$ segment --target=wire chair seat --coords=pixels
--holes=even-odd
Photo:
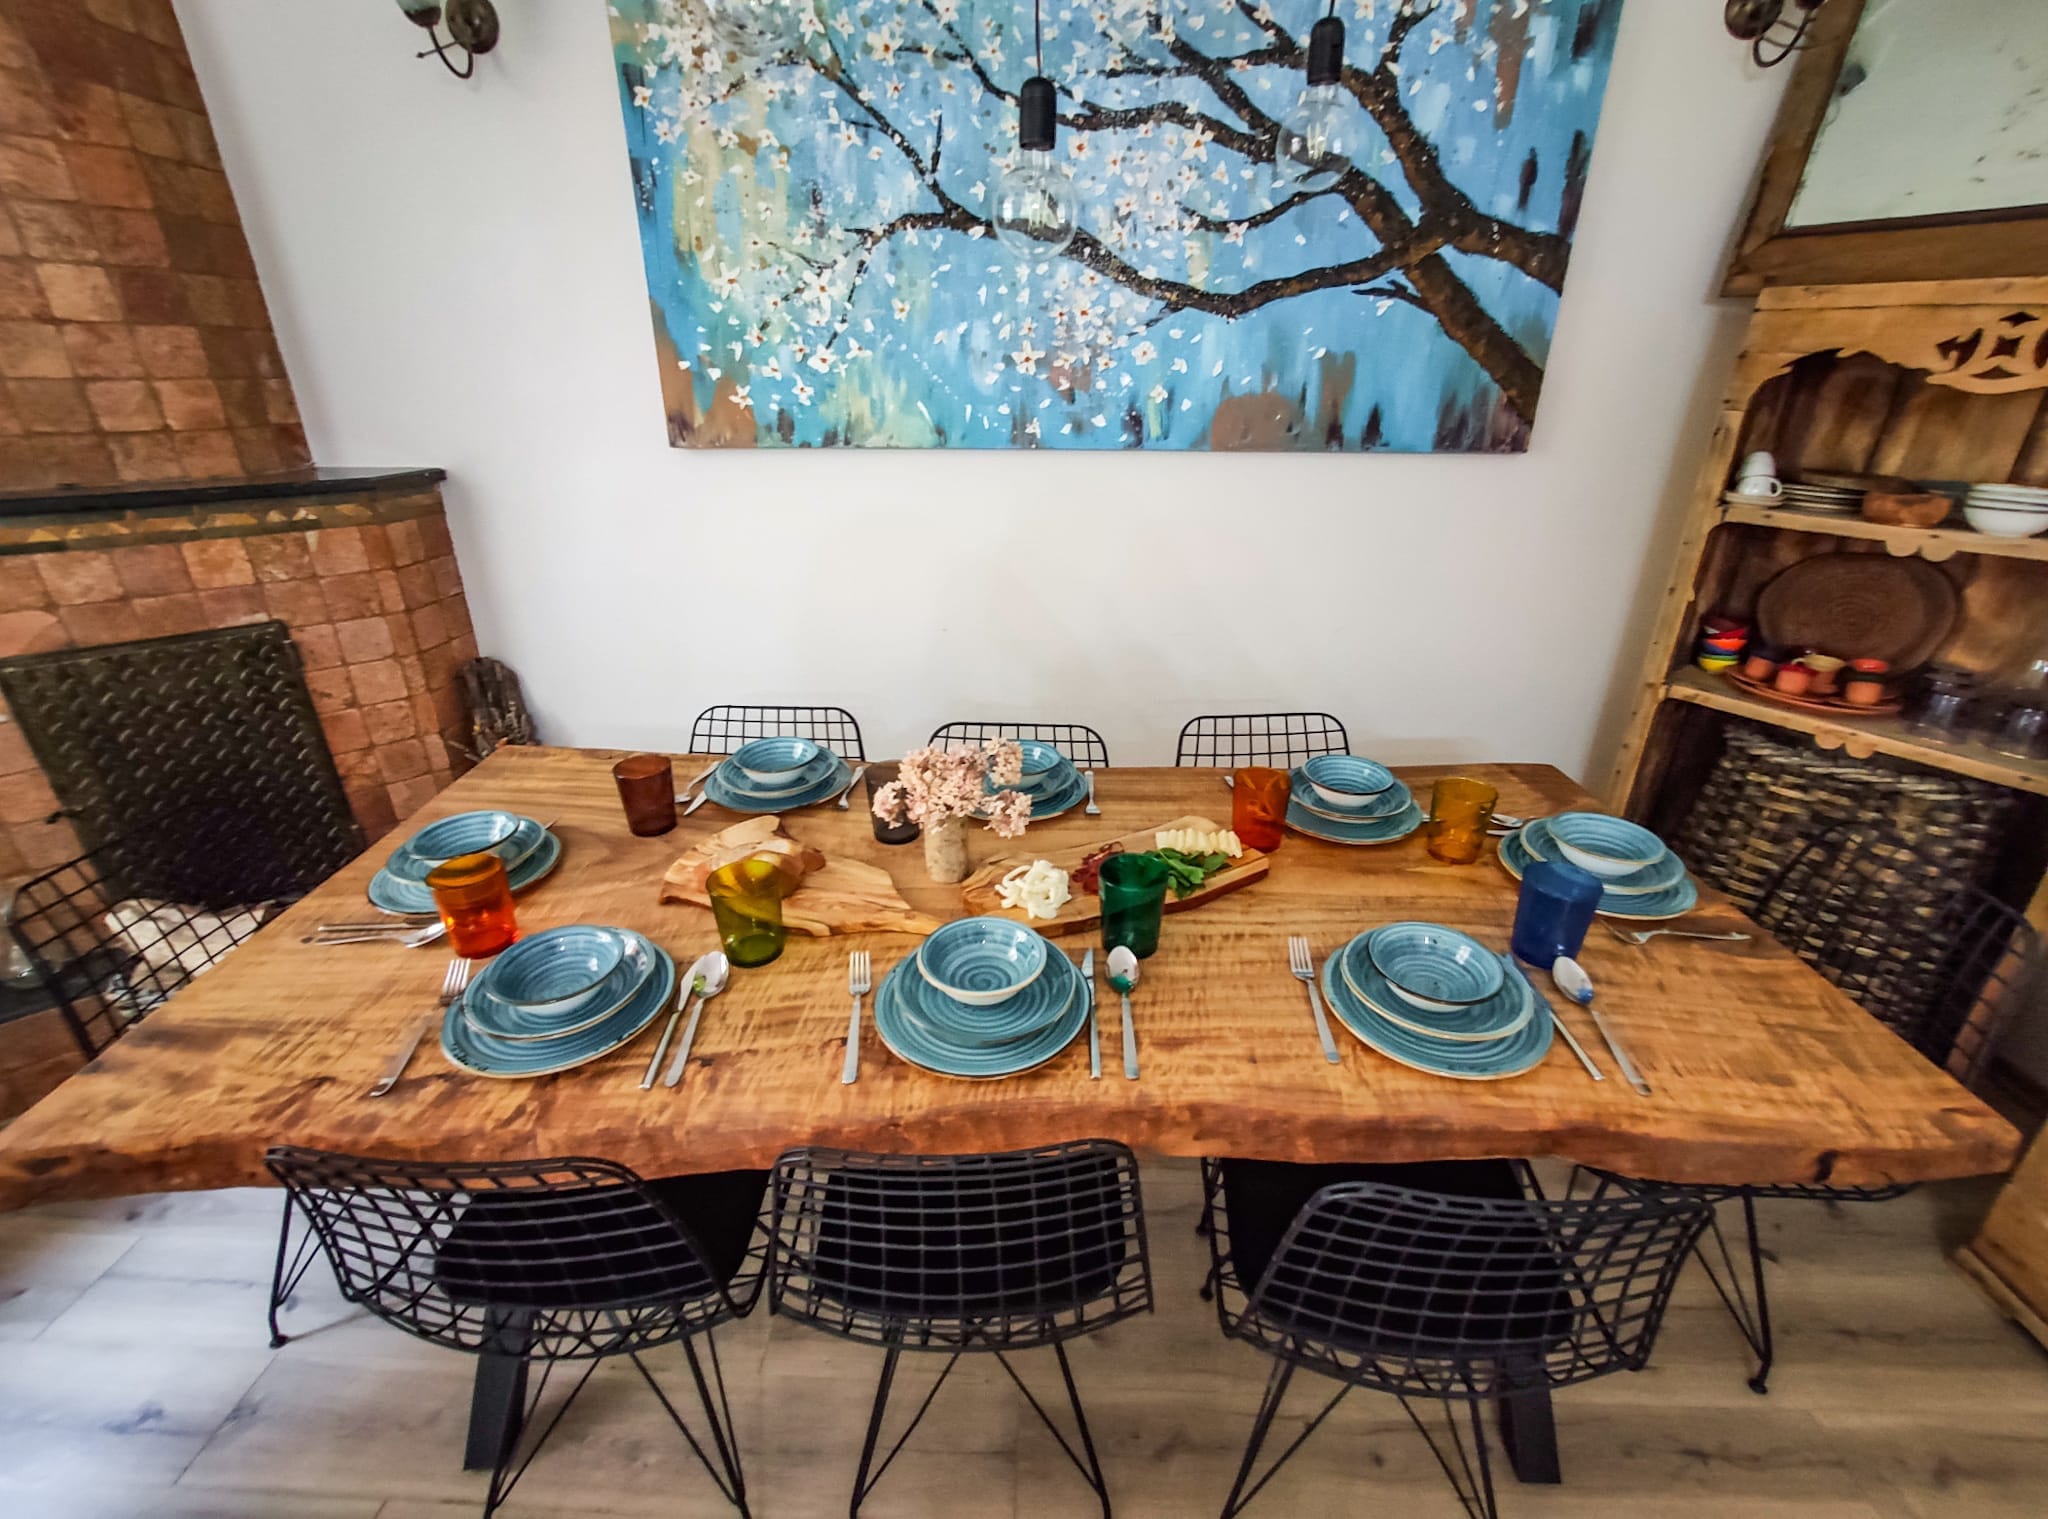
[[[835,706],[803,706],[720,704],[701,710],[693,720],[689,752],[700,754],[731,754],[747,741],[767,737],[798,737],[816,741],[848,761],[862,762],[866,757],[860,725],[848,709]]]
[[[1236,768],[1245,765],[1290,766],[1320,755],[1350,753],[1349,740],[1344,724],[1332,714],[1320,712],[1278,712],[1199,716],[1191,719],[1181,729],[1176,748],[1175,766]]]

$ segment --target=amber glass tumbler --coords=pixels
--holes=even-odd
[[[1433,790],[1426,846],[1431,856],[1446,863],[1461,864],[1478,861],[1498,797],[1496,789],[1479,781],[1462,777],[1448,777],[1438,781]]]
[[[1238,769],[1233,776],[1232,828],[1243,845],[1263,851],[1275,850],[1283,840],[1285,819],[1291,791],[1290,773],[1280,769],[1254,767]]]
[[[474,959],[493,955],[511,944],[517,935],[513,901],[504,861],[498,854],[486,852],[454,857],[434,869],[426,878],[437,911],[446,928],[451,952],[459,958]]]
[[[792,887],[788,874],[774,858],[757,856],[724,865],[708,875],[706,887],[723,948],[734,966],[749,967],[767,964],[781,955],[786,939],[782,901]]]
[[[640,836],[656,836],[672,830],[677,822],[672,766],[668,757],[642,753],[617,762],[612,769],[631,833]]]

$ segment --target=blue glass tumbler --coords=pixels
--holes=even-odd
[[[1538,861],[1530,863],[1523,877],[1511,938],[1512,951],[1524,962],[1547,970],[1559,956],[1577,957],[1603,892],[1601,881],[1591,873],[1569,863]]]

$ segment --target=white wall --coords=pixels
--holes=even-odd
[[[1606,764],[1688,481],[1740,321],[1740,308],[1708,297],[1787,70],[1757,75],[1709,0],[1635,0],[1626,12],[1532,451],[1511,457],[676,451],[665,440],[603,0],[498,0],[504,41],[467,85],[411,55],[419,36],[389,0],[177,0],[319,463],[447,466],[450,515],[483,646],[519,669],[547,740],[680,748],[695,709],[718,700],[839,700],[864,718],[872,752],[899,752],[947,716],[1035,715],[1096,723],[1121,760],[1164,762],[1185,714],[1270,707],[1329,708],[1349,721],[1356,748],[1395,760],[1542,759],[1587,776]]]

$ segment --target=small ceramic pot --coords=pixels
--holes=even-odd
[[[1778,666],[1776,659],[1769,653],[1761,649],[1752,648],[1742,664],[1742,673],[1746,678],[1760,683],[1770,681],[1776,673]]]
[[[1869,707],[1879,705],[1885,698],[1885,677],[1889,671],[1888,663],[1883,660],[1865,658],[1852,661],[1844,690],[1844,699],[1853,705]]]
[[[1720,674],[1733,669],[1738,662],[1737,656],[1730,654],[1719,654],[1703,649],[1696,658],[1697,667],[1709,673]]]
[[[1803,655],[1800,662],[1810,673],[1810,691],[1816,695],[1833,695],[1838,689],[1846,661],[1836,656],[1814,653]]]
[[[1739,655],[1747,647],[1747,636],[1740,633],[1716,635],[1703,637],[1701,643],[1703,648],[1717,652]]]
[[[1801,662],[1793,662],[1781,666],[1777,669],[1773,683],[1775,689],[1781,693],[1794,696],[1806,695],[1812,682],[1812,671]]]

